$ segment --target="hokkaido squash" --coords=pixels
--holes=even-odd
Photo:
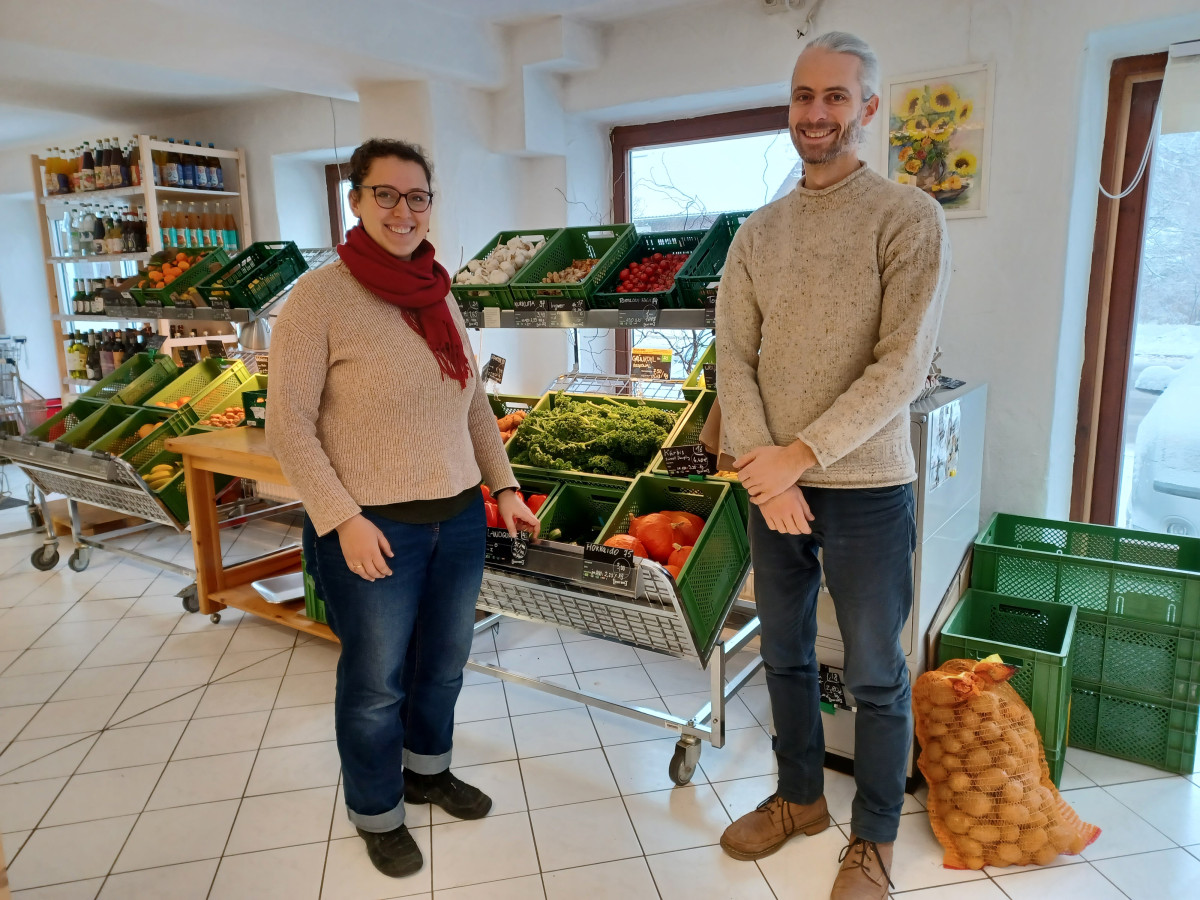
[[[669,567],[674,567],[681,569],[693,550],[693,546],[681,546],[677,543],[674,550],[666,562]]]
[[[693,546],[698,540],[706,521],[697,515],[682,511],[665,511],[661,513],[669,518],[674,530],[674,542],[682,546]]]
[[[642,517],[638,530],[637,537],[645,547],[650,558],[660,563],[667,563],[677,543],[675,535],[675,529],[670,519],[664,514],[657,513]]]
[[[678,580],[680,575],[681,567],[669,564],[666,567],[667,571],[671,574],[674,579]]]
[[[615,535],[604,542],[604,545],[621,549],[632,550],[635,557],[645,558],[649,558],[644,545],[640,540],[628,534]]]

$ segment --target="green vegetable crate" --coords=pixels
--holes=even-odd
[[[152,359],[149,353],[137,353],[82,394],[80,397],[114,402],[129,406],[137,405],[150,394],[160,389],[177,376],[178,368],[170,356],[157,355]]]
[[[706,296],[716,296],[716,286],[720,279],[733,237],[749,215],[751,211],[723,213],[719,215],[684,268],[676,278],[681,307],[695,309],[704,307]]]
[[[683,401],[658,400],[595,394],[570,394],[552,391],[543,396],[531,412],[531,416],[541,411],[554,410],[564,398],[601,404],[613,403],[624,406],[635,406],[643,405],[672,412],[676,417],[675,425],[671,431],[678,427],[679,421],[690,405]],[[573,470],[564,470],[513,462],[512,467],[518,479],[529,476],[558,479],[562,481],[628,487],[636,472],[629,476],[621,476]],[[522,452],[518,447],[518,439],[523,433],[518,429],[516,436],[507,443],[506,448],[510,461],[519,458]],[[639,471],[649,471],[647,465]]]
[[[266,424],[268,391],[264,389],[259,390],[243,390],[244,407],[246,416],[246,425],[250,427],[265,428]]]
[[[478,301],[482,307],[496,307],[504,309],[512,309],[511,280],[498,285],[476,285],[452,283],[451,292],[457,301]],[[529,243],[545,242],[518,272],[518,274],[534,262],[548,245],[549,241],[560,233],[561,229],[553,229],[534,229],[503,231],[494,236],[470,261],[481,260],[486,257],[497,247],[517,237]],[[464,265],[459,272],[468,267]]]
[[[234,406],[242,406],[249,416],[247,394],[266,393],[268,375],[256,374],[248,375],[246,380],[240,383],[232,379],[225,379],[216,390],[206,389],[203,395],[193,402],[193,409],[199,417],[198,427],[205,430],[218,430],[214,427],[203,425],[203,421],[209,417],[221,413]]]
[[[145,426],[154,426],[152,431],[162,427],[168,417],[166,411],[134,407],[130,408],[136,410],[85,448],[90,451],[106,452],[113,456],[120,456],[144,438],[138,436],[138,431]]]
[[[303,578],[305,607],[305,615],[312,620],[322,624],[326,624],[325,604],[316,591],[315,581],[308,571],[305,558],[302,552],[301,557],[301,569]]]
[[[197,285],[197,290],[210,305],[217,301],[223,301],[234,307],[259,310],[308,269],[308,264],[295,242],[254,242],[222,268]]]
[[[605,526],[612,517],[626,492],[625,486],[565,483],[558,492],[550,497],[539,512],[538,517],[542,524],[542,539],[581,544],[596,542]]]
[[[1116,617],[1081,614],[1076,627],[1073,654],[1074,679],[1113,689],[1134,691],[1159,700],[1200,703],[1200,631],[1139,623]]]
[[[1050,768],[1056,786],[1060,781],[1067,730],[1072,666],[1072,644],[1078,611],[1071,606],[1009,597],[972,589],[964,594],[940,632],[938,664],[954,659],[981,659],[997,653],[1007,662],[1020,668],[1009,682],[1032,712],[1047,754],[1055,752],[1057,769]]]
[[[139,440],[121,453],[121,458],[137,468],[141,468],[151,459],[163,451],[165,443],[168,439],[188,433],[198,418],[192,410],[185,408],[169,416],[162,425],[147,436]]]
[[[696,400],[704,391],[713,391],[714,389],[708,386],[705,380],[703,368],[705,364],[716,364],[715,339],[707,347],[684,383],[682,389],[685,399],[692,401]]]
[[[182,459],[180,454],[161,449],[138,467],[138,474],[144,479],[154,467],[163,464],[180,465],[179,471],[161,488],[152,492],[182,525],[186,525],[190,519],[186,490],[185,475],[181,465]],[[236,479],[232,476],[217,473],[213,475],[215,492],[218,494]],[[191,428],[183,430],[183,435],[205,433],[208,429]]]
[[[600,544],[617,534],[627,534],[631,517],[663,511],[681,511],[693,513],[705,519],[706,524],[676,582],[679,595],[698,647],[710,649],[717,638],[728,607],[749,566],[749,547],[745,528],[732,501],[729,485],[715,481],[694,481],[642,474],[636,478],[597,540]]]
[[[637,300],[657,301],[660,309],[678,307],[678,285],[674,281],[669,289],[663,291],[619,293],[616,289],[620,280],[620,272],[626,269],[631,262],[638,262],[645,257],[657,253],[667,254],[682,252],[694,254],[706,233],[704,230],[651,233],[639,236],[633,247],[621,257],[597,292],[591,299],[591,308],[617,309],[622,298]]]
[[[1077,605],[1081,611],[1170,626],[1200,629],[1200,539],[1119,529],[1105,526],[1040,519],[997,513],[975,543],[972,586],[1009,595]]]
[[[191,306],[187,303],[176,304],[176,300],[182,298],[189,288],[193,287],[208,277],[213,270],[212,266],[221,266],[228,262],[229,257],[225,249],[212,249],[187,270],[180,275],[169,284],[159,288],[144,288],[132,287],[129,292],[139,306],[146,306],[148,302],[158,301],[165,307],[173,307],[177,305]]]
[[[1200,721],[1200,704],[1158,700],[1138,693],[1107,688],[1077,680],[1072,684],[1069,746],[1086,749],[1148,765],[1170,772],[1187,775],[1193,772],[1196,760],[1198,725]]]
[[[51,443],[57,442],[68,432],[74,429],[91,416],[103,409],[106,404],[104,400],[81,398],[69,404],[52,417],[26,434],[26,439],[40,442]]]
[[[56,443],[78,449],[88,449],[111,431],[119,426],[142,408],[130,407],[113,404],[106,404],[83,420],[77,425],[57,439]]]
[[[144,401],[143,406],[154,407],[161,403],[173,402],[185,396],[191,398],[181,407],[193,410],[199,418],[204,418],[231,392],[250,378],[248,370],[240,360],[231,362],[208,358],[200,361],[187,369],[165,388]]]
[[[637,241],[635,226],[629,224],[573,227],[563,229],[547,243],[533,260],[528,263],[510,283],[512,300],[565,299],[590,300],[597,289],[616,269],[618,263]],[[598,259],[586,278],[579,282],[550,284],[541,282],[544,276],[568,268],[574,259]]]

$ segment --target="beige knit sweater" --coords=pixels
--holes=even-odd
[[[517,485],[485,393],[457,305],[448,298],[473,371],[464,391],[455,380],[443,379],[436,360],[424,341],[404,320],[400,309],[372,295],[340,261],[304,275],[293,289],[273,330],[270,358],[268,442],[289,482],[295,487],[319,535],[328,532],[367,506],[451,497],[483,481],[494,489]]]
[[[762,445],[788,445],[798,437],[811,447],[819,463],[803,475],[801,484],[849,488],[890,486],[916,479],[907,408],[921,388],[932,357],[950,273],[950,249],[940,205],[918,189],[892,182],[863,166],[842,181],[823,190],[797,189],[751,215],[735,235],[720,284],[716,336],[724,451],[736,457]]]

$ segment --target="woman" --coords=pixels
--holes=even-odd
[[[450,278],[427,239],[433,198],[430,165],[416,146],[378,138],[362,144],[351,157],[351,208],[360,221],[338,248],[340,261],[305,275],[294,288],[273,332],[268,442],[305,506],[304,553],[331,628],[342,643],[335,700],[335,724],[348,812],[378,870],[396,878],[419,870],[422,856],[404,824],[404,802],[437,804],[458,818],[481,818],[491,808],[490,798],[450,774],[453,714],[473,636],[474,610],[482,579],[486,525],[480,480],[492,489],[507,529],[539,531],[537,519],[522,502],[455,303],[449,297]]]

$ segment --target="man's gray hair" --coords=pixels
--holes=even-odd
[[[806,45],[805,50],[812,48],[819,48],[830,52],[852,54],[860,60],[860,84],[863,96],[863,102],[878,94],[880,77],[878,57],[868,43],[856,35],[847,32],[831,31],[818,36]]]

